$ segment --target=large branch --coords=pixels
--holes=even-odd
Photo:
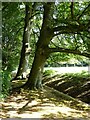
[[[58,32],[61,33],[78,33],[83,31],[87,31],[85,30],[87,29],[85,25],[70,25],[66,26],[58,26],[53,28],[53,32],[54,32],[56,36]]]
[[[90,58],[90,53],[78,51],[79,50],[73,50],[65,48],[49,48],[49,51],[50,53],[57,52],[69,53],[67,54],[71,53],[72,54],[84,56]]]
[[[71,17],[73,20],[74,14],[74,1],[72,0],[71,3],[70,7],[71,9]]]

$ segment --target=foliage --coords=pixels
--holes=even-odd
[[[50,76],[56,73],[55,72],[54,70],[45,70],[44,72],[44,76]]]
[[[2,37],[3,35],[2,40],[2,49],[3,49],[2,53],[2,57],[3,61],[2,60],[3,67],[2,65],[3,70],[6,70],[6,68],[8,72],[9,70],[9,72],[16,68],[16,67],[18,64],[20,56],[21,45],[22,37],[22,32],[23,32],[21,28],[23,28],[23,20],[24,14],[21,13],[23,13],[23,9],[20,9],[20,4],[22,3],[3,3],[2,6],[3,4],[2,19]]]
[[[9,91],[11,87],[10,81],[11,77],[9,72],[5,71],[2,71],[2,91],[0,96],[4,98],[8,95],[9,95]]]

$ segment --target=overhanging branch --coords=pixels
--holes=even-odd
[[[76,33],[84,31],[86,31],[86,27],[83,25],[70,25],[66,26],[62,26],[54,27],[53,30],[54,34],[55,32],[64,33]]]
[[[79,50],[73,50],[65,48],[49,48],[50,53],[57,52],[69,53],[67,54],[71,53],[72,54],[84,56],[90,58],[90,53],[78,51]]]

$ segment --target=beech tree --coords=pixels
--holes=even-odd
[[[17,73],[14,79],[16,79],[23,74],[24,71],[25,73],[26,69],[27,71],[29,58],[30,50],[30,44],[29,46],[30,40],[30,34],[31,24],[30,19],[32,15],[32,3],[28,4],[30,5],[26,4],[25,5],[25,16],[26,14],[25,19],[24,31],[23,36],[22,47],[20,61]]]
[[[50,54],[54,52],[58,52],[71,53],[80,55],[85,56],[90,58],[90,53],[88,52],[72,49],[58,47],[56,48],[50,48],[49,45],[50,42],[53,38],[54,37],[61,34],[76,34],[83,33],[83,35],[85,31],[85,33],[89,33],[89,29],[90,25],[89,26],[90,21],[88,21],[88,18],[86,24],[82,22],[82,19],[80,22],[80,18],[83,17],[83,14],[86,8],[88,9],[90,5],[90,4],[87,6],[77,18],[77,22],[76,19],[74,21],[73,18],[74,16],[72,12],[74,12],[74,9],[71,2],[71,16],[68,20],[64,18],[63,17],[62,21],[54,22],[58,20],[56,19],[55,21],[53,17],[55,10],[55,3],[51,2],[46,2],[48,3],[44,3],[43,8],[44,8],[43,17],[43,21],[42,26],[40,31],[40,35],[38,40],[36,44],[36,48],[34,60],[32,65],[31,72],[30,72],[28,80],[24,86],[31,88],[29,89],[37,88],[41,88],[42,84],[41,82],[42,80],[41,76],[42,72],[42,66],[44,66],[46,60],[49,56]],[[59,4],[63,4],[65,3],[61,3]]]
[[[34,3],[30,2],[32,3],[27,4],[29,3],[25,3],[25,22],[23,35],[22,46],[20,61],[17,73],[14,79],[13,80],[19,79],[18,78],[18,77],[22,76],[26,78],[27,76],[27,72],[26,72],[29,68],[28,63],[29,65],[29,56],[31,51],[30,42],[30,35],[32,28],[33,20],[32,22],[34,15],[34,14],[38,14],[35,12],[36,6],[37,8],[37,3]],[[22,74],[25,73],[24,75]]]

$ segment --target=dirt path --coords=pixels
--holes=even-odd
[[[0,103],[2,106],[2,108],[0,112],[0,118],[39,118],[44,120],[45,119],[49,118],[51,120],[55,120],[55,118],[63,118],[63,120],[67,119],[68,120],[78,120],[80,117],[80,120],[90,120],[90,107],[89,105],[75,99],[71,97],[59,92],[55,90],[45,86],[42,90],[35,91],[21,90],[21,93],[19,94],[15,93],[7,98],[5,101],[1,101]]]

